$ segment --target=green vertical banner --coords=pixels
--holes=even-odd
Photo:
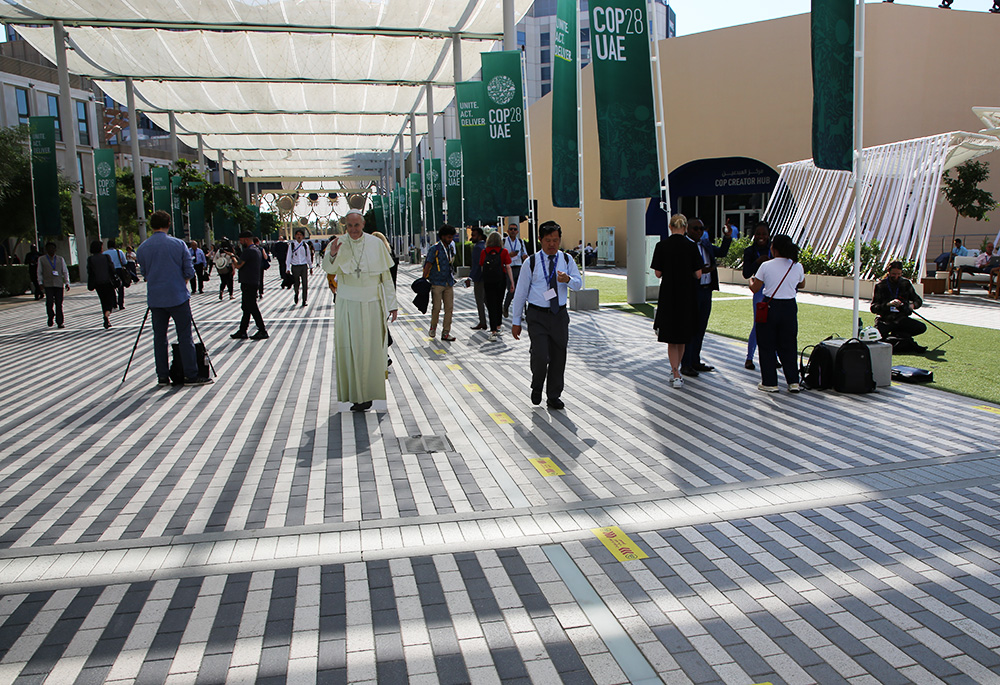
[[[525,135],[523,85],[521,67],[522,54],[520,50],[481,53],[482,75],[486,96],[489,149],[489,163],[494,201],[493,214],[507,216],[527,215],[529,211]]]
[[[169,175],[168,169],[164,167],[155,167],[150,170],[152,192],[153,210],[171,212],[171,205]]]
[[[238,236],[239,231],[236,222],[224,212],[220,211],[213,212],[213,227],[216,239],[225,238],[231,240],[235,240]]]
[[[577,10],[578,0],[557,0],[552,76],[552,166],[551,187],[553,207],[579,207],[578,108],[577,74],[578,64],[576,52],[577,44]]]
[[[31,116],[29,120],[29,134],[31,154],[31,168],[34,203],[35,226],[39,236],[57,236],[62,233],[58,187],[58,171],[55,153],[55,117],[47,116]]]
[[[190,235],[192,240],[202,241],[206,240],[207,236],[205,218],[204,197],[202,196],[197,199],[189,201],[188,212],[189,210],[189,219]],[[198,182],[191,185],[201,190],[205,184]]]
[[[494,202],[491,187],[489,136],[487,125],[487,111],[484,84],[478,81],[456,83],[456,99],[458,107],[460,140],[462,149],[463,175],[463,193],[464,215],[466,223],[479,222],[488,223],[496,220],[497,213],[493,208]]]
[[[401,236],[406,236],[408,233],[407,219],[406,215],[407,193],[404,185],[396,188],[396,202],[395,209],[397,218],[398,232]],[[407,245],[409,242],[409,238],[404,241]]]
[[[115,172],[115,166],[114,151],[110,149],[96,149],[93,156],[95,171],[97,204],[99,227],[99,234],[102,239],[117,237],[119,233],[117,183]]]
[[[424,159],[424,194],[426,206],[428,229],[436,232],[444,222],[443,200],[444,196],[441,163],[440,158]]]
[[[386,224],[386,220],[383,202],[383,197],[380,195],[374,195],[372,198],[372,209],[374,216],[377,231],[382,232],[385,236],[388,233]]]
[[[261,215],[259,206],[248,203],[247,208],[253,214],[254,222],[253,230],[255,235],[263,239],[267,239],[267,236],[262,235],[262,228]]]
[[[178,192],[182,181],[182,177],[178,175],[170,176],[170,195],[173,235],[183,237],[185,234],[181,198]]]
[[[591,52],[595,92],[601,175],[600,193],[601,199],[616,200],[660,197],[660,184],[650,57],[650,48],[645,0],[593,0],[590,6]]]
[[[811,21],[813,98],[812,148],[814,164],[819,168],[852,171],[854,145],[853,137],[854,121],[854,66],[855,38],[854,33],[856,4],[854,0],[812,0]]]
[[[409,198],[408,209],[408,215],[410,222],[409,229],[413,235],[417,235],[423,231],[420,208],[421,198],[421,177],[419,173],[415,172],[411,172],[408,177],[408,194]]]
[[[462,171],[463,157],[461,140],[451,139],[445,141],[445,191],[447,202],[447,210],[448,222],[452,225],[458,227],[464,227],[464,216],[462,190]]]

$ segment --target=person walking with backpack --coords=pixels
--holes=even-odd
[[[796,297],[798,289],[804,285],[804,268],[797,262],[799,249],[788,235],[777,235],[771,241],[771,259],[762,263],[750,281],[750,290],[755,293],[762,292],[764,296],[762,303],[757,307],[755,320],[761,375],[761,381],[757,387],[763,392],[778,392],[776,355],[782,366],[789,392],[796,393],[800,391],[796,360],[797,340],[797,308]]]
[[[514,279],[511,269],[511,256],[503,246],[499,232],[494,232],[487,238],[485,246],[480,256],[480,266],[486,307],[488,311],[490,332],[489,337],[490,342],[498,340],[500,325],[502,321],[502,310],[505,293],[510,293],[511,297],[514,290]]]
[[[229,242],[223,242],[215,253],[214,262],[220,282],[219,296],[219,300],[223,301],[223,293],[228,287],[229,295],[229,299],[234,299],[234,269],[235,255]]]
[[[87,284],[88,290],[97,292],[99,299],[103,316],[103,325],[105,329],[111,328],[110,314],[116,305],[116,291],[120,283],[111,257],[102,251],[101,241],[97,240],[92,242],[90,246],[90,255],[87,261]]]

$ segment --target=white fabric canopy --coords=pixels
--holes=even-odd
[[[202,136],[204,145],[208,148],[227,152],[235,150],[273,150],[291,152],[302,150],[360,151],[377,152],[384,155],[384,151],[390,149],[395,138],[386,136],[358,136],[331,134],[314,135],[310,134],[248,135],[224,135],[208,134]],[[178,138],[190,147],[197,147],[197,136],[179,133]]]
[[[293,134],[304,133],[315,134],[335,132],[345,135],[395,136],[405,124],[406,115],[377,115],[357,116],[314,114],[306,116],[294,114],[268,114],[220,113],[215,114],[195,113],[179,113],[174,116],[179,131],[208,131],[219,134],[273,134],[282,133]],[[426,117],[415,117],[415,130],[417,135],[424,135],[427,131]],[[168,121],[168,116],[160,113],[152,113],[147,110],[147,115],[160,126],[162,121]]]
[[[405,35],[459,32],[465,34],[499,36],[503,32],[502,1],[498,0],[338,0],[131,0],[19,0],[15,5],[9,1],[0,5],[0,20],[40,24],[55,19],[88,25],[117,25],[211,26],[236,29],[249,26],[262,26],[280,28],[302,28],[315,31],[344,30],[400,32]],[[513,0],[515,19],[522,17],[532,5],[533,0]]]

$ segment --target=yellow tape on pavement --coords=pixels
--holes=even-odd
[[[619,561],[626,561],[649,558],[647,554],[636,544],[617,526],[612,526],[592,529],[591,530],[614,556]]]
[[[472,392],[483,392],[482,388],[477,384],[465,384],[464,387],[467,391]]]
[[[1000,408],[992,407],[984,405],[980,405],[975,407],[974,408],[989,412],[996,414],[1000,414]]]
[[[546,477],[563,476],[565,474],[559,466],[555,464],[551,458],[532,458],[529,460],[542,476]]]
[[[462,367],[458,364],[448,364],[447,367],[450,370],[457,371],[462,369]]]
[[[503,412],[499,412],[495,413],[490,413],[489,416],[498,424],[513,424],[514,422],[510,416]]]
[[[433,349],[434,353],[439,355],[443,355],[447,353],[447,351],[443,349]]]

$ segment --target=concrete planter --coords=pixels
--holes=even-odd
[[[745,283],[741,272],[731,268],[719,266],[718,269],[719,282],[726,284],[740,284]]]
[[[822,294],[843,295],[843,278],[838,276],[816,275],[816,289],[814,292]]]
[[[818,276],[815,274],[805,274],[805,280],[804,291],[809,292],[817,292],[818,288]]]

